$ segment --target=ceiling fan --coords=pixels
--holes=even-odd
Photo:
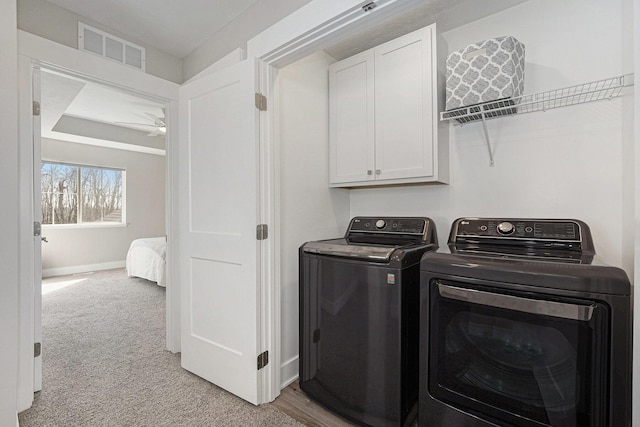
[[[114,122],[114,124],[131,125],[149,127],[153,129],[149,132],[147,136],[162,136],[166,134],[165,110],[163,107],[162,112],[162,118],[154,114],[146,112],[144,114],[150,118],[153,122],[153,124],[149,123],[145,123],[137,122],[139,123],[127,122]]]

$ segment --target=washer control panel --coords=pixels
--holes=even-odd
[[[581,232],[580,225],[577,221],[571,220],[551,220],[517,219],[471,218],[462,218],[455,221],[450,239],[457,238],[506,238],[516,240],[546,240],[569,241],[575,242],[581,240]]]
[[[354,217],[349,227],[348,232],[379,232],[405,234],[409,234],[422,235],[425,231],[427,225],[428,219],[424,218],[394,217]]]

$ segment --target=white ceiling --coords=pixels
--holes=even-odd
[[[82,88],[64,111],[64,115],[110,124],[114,124],[149,133],[155,129],[154,117],[164,119],[163,105],[144,99],[111,89],[105,86],[86,82]]]
[[[164,105],[119,91],[109,87],[52,72],[43,71],[41,75],[41,135],[46,138],[57,139],[68,141],[156,154],[164,154],[165,139],[163,135],[148,135],[157,130],[154,117],[164,118]]]
[[[436,22],[439,33],[442,33],[496,13],[524,2],[528,0],[424,0],[420,4],[404,13],[389,19],[384,22],[346,38],[325,49],[331,56],[338,60],[343,59],[431,24]]]
[[[98,1],[76,0],[46,0],[51,3],[95,21],[179,58],[184,57],[214,35],[258,0],[106,0]]]

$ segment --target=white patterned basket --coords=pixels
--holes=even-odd
[[[524,90],[524,66],[525,46],[512,36],[504,36],[490,39],[469,45],[465,49],[451,53],[447,60],[446,97],[446,110],[451,110],[484,102],[514,98],[521,96]]]

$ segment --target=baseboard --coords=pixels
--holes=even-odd
[[[296,354],[296,356],[288,360],[281,365],[280,377],[281,379],[281,389],[283,389],[298,379],[299,375],[299,358]]]
[[[50,277],[68,275],[96,271],[114,269],[119,268],[123,268],[126,266],[126,262],[124,260],[118,261],[96,264],[74,266],[58,268],[42,269],[42,278]]]

